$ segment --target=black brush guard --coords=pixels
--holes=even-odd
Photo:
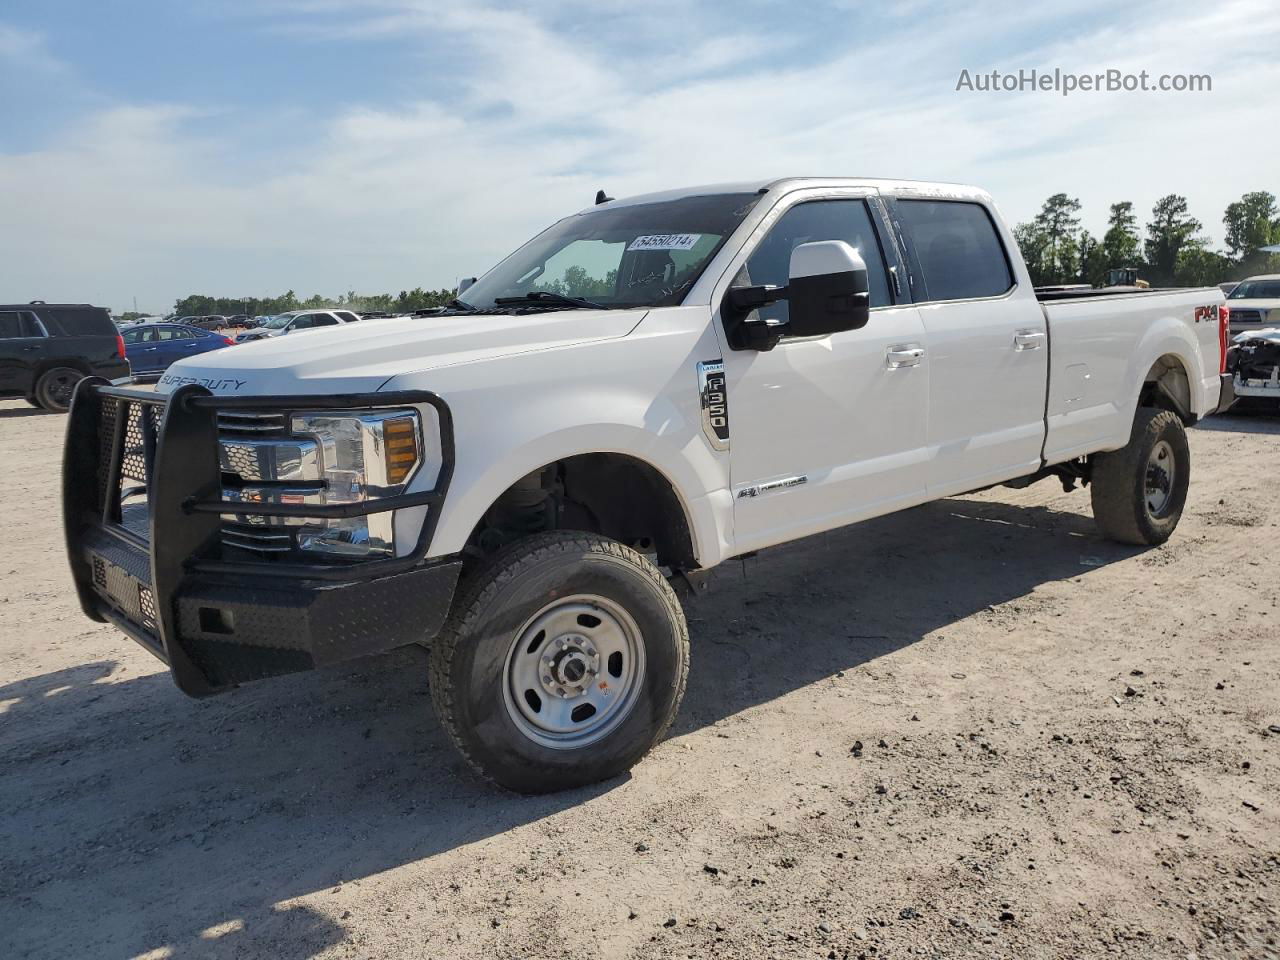
[[[63,463],[63,511],[68,558],[82,608],[94,620],[112,623],[167,664],[179,689],[195,697],[215,693],[243,682],[322,666],[433,638],[446,618],[462,563],[456,559],[427,562],[426,557],[455,464],[450,408],[435,393],[412,391],[336,396],[278,397],[219,397],[191,383],[166,396],[90,377],[79,383],[69,417]],[[223,501],[216,414],[223,411],[283,412],[325,410],[381,408],[427,403],[436,409],[443,461],[433,489],[350,504],[307,505]],[[221,543],[221,514],[279,517],[344,518],[413,507],[428,508],[415,548],[406,556],[353,562],[303,563],[232,559]]]

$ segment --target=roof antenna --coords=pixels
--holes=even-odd
[[[597,191],[595,199],[595,204],[600,205],[614,200],[615,198],[606,195],[605,191],[601,189]]]

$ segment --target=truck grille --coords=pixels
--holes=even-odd
[[[284,413],[273,413],[224,411],[217,414],[217,423],[220,434],[257,436],[259,435],[285,432],[286,421]]]
[[[1230,312],[1230,322],[1235,323],[1262,323],[1262,314],[1260,310],[1252,309],[1232,309]]]
[[[224,545],[263,554],[277,554],[290,552],[294,547],[293,535],[285,528],[258,523],[252,523],[229,521],[224,518],[221,539]]]
[[[99,425],[99,502],[106,506],[114,497],[119,506],[119,525],[142,541],[149,539],[149,512],[145,493],[164,407],[103,397]],[[222,460],[224,486],[238,486],[247,481],[270,480],[267,474],[275,470],[275,460],[266,463],[252,444],[286,433],[287,414],[226,411],[217,414]],[[282,559],[297,548],[293,529],[300,521],[279,521],[264,517],[227,514],[222,517],[221,543],[224,547],[251,552],[261,559]],[[120,459],[119,480],[115,490],[108,489],[111,464],[117,441]],[[122,426],[124,436],[117,438],[117,429]],[[235,497],[229,490],[224,495]]]

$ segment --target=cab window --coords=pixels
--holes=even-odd
[[[788,282],[792,251],[802,243],[827,240],[842,240],[858,251],[867,266],[871,308],[892,304],[883,256],[865,201],[852,199],[811,201],[798,204],[783,214],[749,258],[735,281],[735,285],[765,285],[785,286]],[[784,300],[760,309],[757,315],[768,321],[786,322],[788,318],[788,303]]]
[[[1004,294],[1013,286],[1013,279],[1007,256],[990,216],[982,204],[959,201],[902,200],[897,200],[897,214],[916,256],[925,289],[924,296],[916,299],[934,301],[992,297]]]

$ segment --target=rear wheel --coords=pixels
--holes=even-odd
[[[36,402],[44,409],[57,412],[64,412],[69,409],[76,386],[85,375],[79,370],[68,367],[54,367],[42,374],[36,385]]]
[[[1189,485],[1190,453],[1186,434],[1180,419],[1171,411],[1143,408],[1137,412],[1128,445],[1120,450],[1094,455],[1091,481],[1091,497],[1095,519],[1102,533],[1110,539],[1129,544],[1156,545],[1165,542],[1175,529],[1182,514]]]
[[[431,643],[431,691],[437,714],[457,748],[476,772],[510,789],[526,793],[550,792],[594,783],[626,772],[662,737],[677,712],[687,678],[689,653],[686,620],[672,589],[652,562],[622,544],[593,534],[563,531],[537,535],[509,546],[469,578],[441,635]]]

